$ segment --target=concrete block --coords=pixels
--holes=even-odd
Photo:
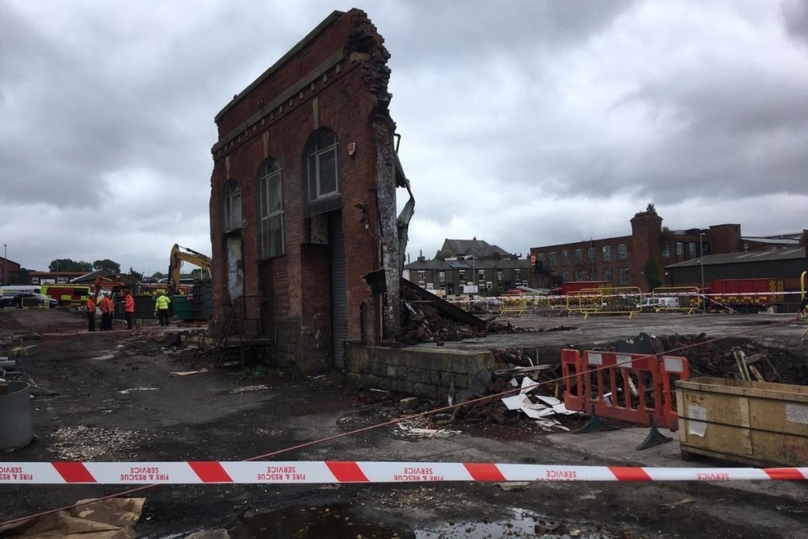
[[[9,357],[26,357],[31,356],[38,352],[38,345],[28,345],[26,346],[16,347],[11,349],[8,351]]]
[[[419,399],[416,397],[408,397],[400,400],[399,405],[400,410],[409,410],[416,409],[419,405]]]
[[[414,383],[411,381],[405,380],[403,383],[403,392],[409,394],[413,394],[414,392]]]

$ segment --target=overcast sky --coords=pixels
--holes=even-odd
[[[109,258],[142,272],[167,271],[169,249],[175,242],[210,254],[208,207],[216,112],[335,9],[364,8],[376,25],[390,50],[392,113],[402,137],[400,156],[418,202],[411,227],[409,254],[433,256],[445,238],[480,238],[522,255],[532,246],[630,234],[629,219],[652,201],[670,229],[740,222],[745,236],[797,232],[808,225],[808,0],[658,1],[351,1],[196,0],[181,2],[2,0],[0,10],[0,243],[8,245],[8,258],[30,269],[44,269],[56,257],[90,261]],[[407,199],[399,189],[399,207]]]

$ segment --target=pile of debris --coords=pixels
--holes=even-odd
[[[494,319],[485,324],[485,328],[475,327],[453,320],[445,315],[426,300],[407,289],[402,289],[401,298],[401,314],[402,334],[397,341],[401,344],[406,345],[428,342],[459,341],[465,339],[477,338],[496,333],[513,333],[530,331],[523,328],[515,328],[509,322]]]
[[[405,345],[427,342],[444,341],[456,341],[483,336],[487,332],[454,321],[442,315],[435,307],[413,295],[405,289],[402,294],[401,311],[402,334],[398,340]]]
[[[454,409],[453,414],[435,414],[432,419],[437,425],[482,423],[513,426],[531,423],[548,432],[571,429],[581,425],[580,413],[566,409],[562,401],[563,389],[558,365],[534,365],[531,357],[519,348],[493,351],[498,368],[479,372],[474,378],[470,391],[457,394],[458,403],[469,402]]]
[[[709,342],[705,333],[697,336],[678,336],[662,337],[658,339],[664,352],[671,351],[675,355],[687,357],[692,377],[705,376],[801,385],[808,385],[808,366],[804,359],[781,348],[768,347],[757,341],[731,339]]]

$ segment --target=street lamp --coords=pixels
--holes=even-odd
[[[3,271],[3,284],[8,284],[7,263],[7,244],[4,244],[4,255],[3,266],[4,264]]]
[[[702,305],[702,310],[703,314],[706,314],[706,307],[705,284],[704,274],[703,253],[703,236],[706,234],[703,232],[699,232],[699,248],[701,280]]]

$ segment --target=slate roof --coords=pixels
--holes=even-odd
[[[704,266],[711,265],[734,264],[742,263],[765,262],[788,260],[805,258],[806,254],[805,248],[798,248],[796,249],[782,249],[758,251],[752,251],[709,255],[703,256]],[[678,268],[696,266],[700,264],[700,258],[695,258],[690,260],[667,266],[665,268]]]
[[[479,259],[492,256],[495,252],[501,256],[511,256],[508,252],[496,245],[492,245],[483,240],[446,239],[441,251],[450,250],[455,257],[469,257],[474,256]]]

